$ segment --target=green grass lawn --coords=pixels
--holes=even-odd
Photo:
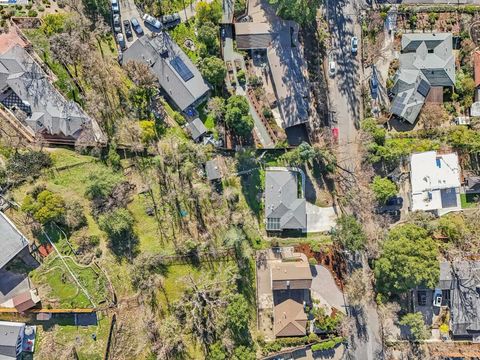
[[[195,32],[195,22],[191,21],[187,23],[182,23],[177,26],[170,31],[170,34],[175,42],[178,44],[191,60],[195,62],[198,58],[198,54],[197,52],[199,44],[196,37]],[[194,52],[185,46],[185,40],[189,39],[193,41],[195,45],[196,50]]]
[[[478,194],[460,194],[461,203],[461,207],[464,208],[473,208],[478,206],[480,195]]]

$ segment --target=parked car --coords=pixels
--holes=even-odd
[[[119,13],[120,11],[119,3],[118,0],[111,0],[111,5],[112,11],[115,15],[115,13]]]
[[[329,71],[328,69],[329,75],[330,77],[334,77],[336,73],[336,65],[334,59],[333,61],[333,57],[331,57],[329,61]]]
[[[136,18],[131,18],[130,22],[133,29],[139,37],[140,36],[144,34],[143,30],[140,24]]]
[[[178,13],[174,13],[174,14],[165,15],[161,17],[161,21],[165,28],[171,28],[179,24],[181,21],[180,17]]]
[[[122,31],[121,25],[120,16],[119,14],[114,14],[113,17],[113,28],[115,33],[121,33]]]
[[[116,36],[117,41],[121,49],[122,50],[126,50],[126,43],[124,37],[122,33],[118,33]]]
[[[440,307],[442,303],[442,291],[438,289],[435,289],[434,295],[433,298],[433,306],[438,307]]]
[[[163,28],[162,24],[159,20],[148,14],[144,14],[143,17],[144,22],[149,25],[155,28],[156,29],[160,30]]]
[[[351,38],[351,51],[353,55],[357,54],[358,50],[358,38],[354,36],[354,37]]]
[[[133,37],[132,29],[129,21],[128,20],[124,20],[123,23],[125,33],[127,40],[129,40],[130,41]]]
[[[395,196],[395,197],[388,199],[385,205],[390,206],[402,206],[403,204],[403,198]]]

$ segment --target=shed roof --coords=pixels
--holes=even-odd
[[[221,179],[221,177],[222,177],[217,159],[213,159],[206,162],[205,168],[206,170],[207,179],[210,181]]]
[[[29,244],[27,240],[7,217],[3,212],[0,212],[0,249],[1,247],[0,256],[0,269],[2,268],[9,262]]]
[[[197,118],[192,121],[186,125],[187,129],[195,142],[198,139],[207,132],[207,129],[202,121],[198,118]]]

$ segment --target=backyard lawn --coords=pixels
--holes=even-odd
[[[480,198],[479,194],[460,194],[461,203],[461,207],[464,208],[473,208],[478,206],[479,202],[479,198]]]

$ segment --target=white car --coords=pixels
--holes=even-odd
[[[126,49],[126,43],[124,37],[122,33],[118,33],[116,36],[117,41],[122,51]]]
[[[148,14],[144,14],[143,17],[144,22],[149,25],[159,30],[161,30],[163,26],[162,27],[162,23],[159,20]]]
[[[332,57],[329,61],[329,63],[328,72],[330,77],[334,77],[336,73],[336,66],[335,62]]]
[[[111,0],[111,6],[113,13],[119,13],[120,9],[119,7],[119,3],[118,0]]]
[[[358,50],[358,38],[354,36],[353,38],[352,36],[351,43],[351,51],[353,55],[357,54]]]

